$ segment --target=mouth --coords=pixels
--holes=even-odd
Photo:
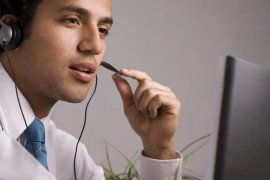
[[[70,67],[69,65],[69,71],[73,77],[74,76],[77,80],[78,79],[84,82],[91,82],[94,77],[95,71],[96,73],[97,65],[95,63],[88,61],[83,62],[74,64],[73,63]]]
[[[73,70],[82,72],[88,74],[90,74],[90,69],[83,67],[68,67]]]

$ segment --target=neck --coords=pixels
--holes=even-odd
[[[41,96],[35,95],[35,94],[31,92],[27,92],[22,90],[23,95],[24,95],[31,107],[35,115],[38,119],[41,119],[47,116],[49,113],[51,109],[56,102],[57,101],[49,100],[48,98],[44,98]]]
[[[53,106],[57,101],[55,100],[50,99],[47,97],[31,90],[31,88],[26,87],[20,84],[18,84],[20,90],[24,96],[27,100],[31,107],[35,115],[38,119],[41,119],[45,117],[49,114],[50,111]]]

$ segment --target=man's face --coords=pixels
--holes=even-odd
[[[61,100],[71,102],[80,102],[85,98],[95,78],[94,77],[105,53],[105,40],[106,32],[110,29],[112,24],[111,13],[111,0],[43,0],[37,8],[36,14],[33,20],[30,37],[21,44],[19,50],[16,55],[16,73],[24,87],[32,88],[35,90],[30,90],[41,96],[55,100]],[[87,62],[95,73],[91,75],[84,72],[80,72],[85,65]],[[81,67],[80,71],[77,69]]]

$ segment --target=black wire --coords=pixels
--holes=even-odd
[[[0,125],[2,130],[4,131],[4,130],[1,119],[0,117]]]
[[[98,82],[98,78],[96,74],[96,78],[94,90],[90,98],[87,103],[87,104],[85,108],[85,112],[84,123],[78,140],[76,145],[76,149],[75,152],[73,165],[74,171],[75,180],[77,180],[76,169],[76,159],[77,155],[78,145],[83,134],[85,128],[87,116],[87,110],[91,100],[93,97],[96,91]],[[26,128],[26,132],[30,138],[31,139],[29,132],[27,128],[28,126],[22,109],[20,101],[18,94],[18,86],[16,80],[15,74],[9,57],[8,54],[7,50],[5,46],[5,42],[3,42],[6,55],[8,59],[9,65],[11,69],[12,73],[12,78],[15,84],[15,88],[17,99],[23,118]],[[34,156],[36,157],[35,150],[34,152]],[[34,148],[32,142],[31,144],[34,150]]]
[[[98,78],[96,74],[96,78],[94,90],[90,98],[89,99],[85,108],[84,124],[83,125],[79,138],[77,142],[76,147],[74,158],[73,164],[74,174],[75,180],[77,180],[76,169],[76,158],[77,154],[78,146],[79,143],[85,128],[87,116],[87,110],[91,100],[94,95],[96,91],[98,82]]]
[[[20,99],[18,95],[18,87],[14,71],[9,57],[6,47],[6,41],[4,41],[3,44],[4,50],[5,48],[5,53],[7,57],[9,64],[12,74],[12,78],[14,82],[15,86],[16,95],[17,99],[20,109],[24,122],[26,127],[26,132],[29,138],[31,139],[29,132],[29,130],[27,128],[28,126],[26,121],[25,116],[22,109]],[[36,157],[36,155],[33,144],[31,143],[33,149],[34,155],[35,159]]]

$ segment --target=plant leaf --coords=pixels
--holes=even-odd
[[[204,136],[193,141],[181,150],[181,152],[183,152],[189,148],[189,147],[198,142],[206,138],[211,136],[211,134],[207,134],[209,135]]]
[[[106,152],[106,157],[109,167],[109,168],[111,175],[115,176],[115,173],[113,171],[110,159],[109,154],[108,148],[108,144],[107,140],[105,144]]]
[[[124,157],[124,159],[128,162],[131,167],[132,165],[132,168],[134,168],[136,174],[139,174],[136,169],[135,166],[126,155],[125,155],[118,149],[113,145],[111,143],[107,142],[110,146],[114,149],[123,157]]]
[[[138,149],[133,155],[130,160],[131,163],[136,156],[139,151]],[[130,164],[129,162],[124,171],[125,172],[127,172],[130,166]],[[139,158],[135,159],[134,163],[132,164],[135,164]]]
[[[199,176],[201,175],[198,174],[194,171],[186,167],[183,167],[183,169],[189,171],[192,175]]]
[[[199,178],[187,175],[183,175],[182,178],[182,180],[202,180]]]
[[[184,159],[188,158],[188,157],[196,152],[207,144],[210,140],[211,139],[208,140],[203,144],[194,150],[190,153],[185,156]]]

